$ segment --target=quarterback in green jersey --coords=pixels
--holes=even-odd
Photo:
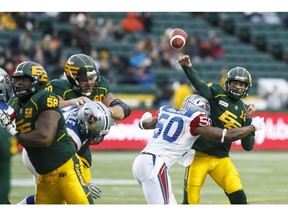
[[[115,120],[122,120],[128,117],[131,111],[128,105],[114,95],[111,91],[109,81],[105,77],[101,76],[97,68],[94,60],[90,56],[83,54],[76,54],[71,56],[70,56],[65,65],[65,73],[66,79],[55,79],[50,81],[47,85],[47,89],[54,92],[59,97],[59,104],[61,108],[73,105],[81,106],[91,100],[96,101],[100,101],[108,108],[111,113],[111,117]],[[82,161],[85,166],[84,176],[87,182],[91,182],[91,177],[90,168],[92,164],[92,159],[91,152],[89,148],[90,145],[84,145],[77,153],[81,158]],[[97,143],[91,142],[90,144],[99,144]]]
[[[12,85],[15,96],[9,101],[9,105],[15,109],[16,113],[16,131],[10,133],[18,137],[20,144],[26,149],[29,159],[39,175],[36,190],[36,204],[93,204],[93,200],[86,182],[82,174],[83,169],[83,165],[79,157],[76,153],[75,147],[70,137],[68,136],[63,115],[59,106],[59,99],[55,93],[45,90],[48,79],[45,69],[38,63],[31,61],[26,61],[19,64],[12,76]]]
[[[253,105],[247,105],[240,99],[247,96],[252,83],[252,78],[249,72],[244,67],[236,67],[230,70],[226,76],[224,89],[217,83],[206,83],[200,78],[198,73],[192,67],[189,55],[185,55],[180,57],[177,61],[182,67],[184,71],[191,83],[198,92],[209,101],[211,108],[211,113],[212,125],[216,127],[229,129],[243,127],[251,124],[253,114],[255,113],[256,109]],[[207,173],[222,188],[228,197],[231,204],[247,204],[247,199],[241,182],[240,175],[229,156],[229,152],[231,147],[232,142],[230,141],[223,143],[209,140],[201,136],[194,144],[192,148],[196,150],[195,158],[191,165],[186,168],[184,180],[184,197],[183,204],[195,204],[200,203],[200,190],[204,183]],[[244,150],[249,151],[253,149],[254,143],[255,131],[241,140],[241,144]]]

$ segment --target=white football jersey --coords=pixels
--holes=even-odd
[[[79,109],[76,105],[72,105],[64,108],[62,108],[62,112],[65,119],[65,122],[67,130],[68,133],[74,143],[76,147],[76,151],[79,151],[81,147],[87,143],[85,142],[86,138],[81,134],[79,129],[77,125],[77,117]]]
[[[193,155],[194,150],[190,150],[196,140],[200,135],[194,136],[191,133],[195,128],[205,126],[211,125],[211,120],[206,114],[199,111],[194,111],[188,110],[184,111],[180,111],[170,106],[164,106],[159,108],[158,113],[158,121],[155,128],[153,136],[148,142],[146,146],[141,152],[151,153],[155,155],[160,156],[163,160],[168,168],[172,166],[175,162],[179,162],[185,166],[190,164],[192,161],[194,156]],[[188,155],[192,156],[184,164],[183,158]]]

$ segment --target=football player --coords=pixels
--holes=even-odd
[[[210,111],[210,104],[206,99],[196,94],[186,97],[179,111],[171,106],[162,106],[158,111],[157,117],[152,117],[151,113],[144,113],[139,122],[139,127],[143,129],[155,129],[153,137],[148,142],[146,146],[136,158],[133,163],[132,169],[134,177],[142,188],[147,204],[178,204],[173,194],[171,181],[168,170],[176,161],[186,167],[193,161],[195,151],[191,148],[200,135],[212,140],[217,140],[224,145],[228,141],[240,139],[255,131],[263,128],[265,124],[263,118],[257,117],[253,120],[250,126],[228,130],[211,126]]]
[[[98,70],[94,61],[91,57],[84,54],[77,54],[70,56],[65,65],[65,73],[66,79],[59,79],[51,80],[47,85],[47,90],[52,91],[58,95],[60,107],[63,108],[71,105],[75,105],[79,106],[84,104],[88,101],[100,101],[108,108],[111,113],[111,117],[116,120],[122,120],[126,118],[130,115],[131,111],[129,106],[121,100],[116,97],[111,91],[110,87],[109,82],[105,77],[101,76]],[[91,180],[90,167],[92,164],[92,159],[91,152],[89,148],[84,149],[78,152],[78,154],[85,165],[85,169],[89,170],[85,172],[85,178],[89,183]]]
[[[102,142],[105,136],[109,133],[110,127],[115,124],[115,120],[111,116],[110,112],[105,105],[100,102],[94,101],[87,101],[83,106],[79,107],[75,105],[64,108],[62,110],[65,120],[67,131],[73,142],[76,148],[77,152],[81,151],[85,151],[91,144],[98,144]],[[25,167],[30,171],[36,184],[37,181],[37,173],[35,169],[31,163],[28,157],[27,152],[23,149],[22,157]],[[98,199],[101,195],[101,191],[95,184],[91,183],[91,179],[85,179],[91,192],[94,199]],[[19,204],[35,204],[35,195],[31,195],[24,198]],[[84,176],[90,176],[90,173],[87,174],[83,173]],[[85,170],[82,172],[89,172],[89,169],[84,169]],[[85,167],[90,166],[85,164],[84,164]]]
[[[65,65],[65,73],[66,79],[56,79],[49,82],[47,86],[48,90],[55,92],[58,96],[60,101],[60,106],[61,108],[72,105],[82,105],[86,102],[90,100],[103,102],[107,106],[111,112],[113,118],[117,120],[121,120],[128,117],[131,111],[128,105],[116,97],[111,91],[109,81],[105,77],[101,76],[94,61],[91,57],[84,54],[75,54],[70,57],[67,61]]]
[[[252,85],[252,78],[249,72],[244,67],[236,67],[231,69],[226,75],[224,88],[218,83],[206,83],[200,78],[198,73],[192,68],[192,64],[188,55],[183,55],[177,60],[182,67],[186,75],[196,90],[211,103],[211,118],[214,126],[229,130],[233,128],[240,128],[251,124],[252,117],[256,110],[253,104],[246,105],[241,99],[247,96]],[[225,143],[209,140],[205,137],[201,136],[194,144],[192,148],[196,150],[194,162],[186,169],[184,183],[184,193],[183,204],[196,204],[200,203],[200,190],[204,183],[207,174],[223,189],[231,204],[247,204],[247,199],[241,182],[240,175],[229,156],[232,141],[225,141]],[[246,137],[240,140],[244,150],[248,151],[253,150],[255,133],[253,132]]]
[[[2,122],[12,135],[17,136],[21,144],[26,150],[29,158],[38,175],[38,179],[36,189],[36,204],[60,204],[64,203],[71,204],[93,204],[91,193],[82,175],[83,164],[77,154],[73,143],[67,132],[64,117],[59,106],[59,101],[56,94],[45,89],[48,80],[48,76],[45,70],[39,63],[31,61],[26,61],[19,64],[12,76],[12,85],[15,96],[8,102],[14,109],[16,113],[16,124],[17,130],[11,126],[13,122],[6,120]]]

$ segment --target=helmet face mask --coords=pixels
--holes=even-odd
[[[78,122],[77,122],[80,132],[84,135],[91,141],[98,143],[102,141],[103,140],[105,135],[107,135],[109,131],[111,126],[115,124],[115,120],[111,117],[111,114],[109,110],[105,105],[100,102],[92,101],[85,103],[80,109],[78,113]]]
[[[207,99],[197,94],[192,94],[194,95],[190,95],[185,98],[181,107],[180,110],[184,111],[188,110],[204,112],[206,115],[210,116],[210,104]]]
[[[92,92],[94,88],[97,76],[96,77],[96,73],[91,75],[90,75],[84,78],[80,78],[80,76],[77,80],[79,84],[80,90],[82,94],[82,95],[89,96]]]
[[[98,85],[100,78],[99,76],[100,74],[93,59],[90,57],[84,54],[75,54],[70,57],[67,61],[65,67],[65,73],[68,83],[72,86],[73,90],[74,90],[81,93],[82,95],[89,96],[93,90],[94,87]],[[89,86],[87,88],[87,82],[86,80],[90,81],[89,82]],[[85,84],[83,87],[83,80],[85,80]]]
[[[234,100],[240,100],[240,99],[245,97],[248,96],[250,88],[251,88],[252,84],[252,78],[250,74],[245,68],[241,67],[235,67],[228,72],[225,78],[225,90],[226,92],[229,96],[231,98]]]
[[[7,103],[10,98],[11,98],[13,94],[11,81],[10,77],[6,71],[1,68],[0,69],[0,101],[4,101],[2,102]]]
[[[15,96],[19,97],[21,99],[25,100],[33,94],[45,88],[48,81],[48,76],[46,71],[45,70],[39,63],[31,61],[26,61],[19,64],[16,69],[12,76],[12,85]]]

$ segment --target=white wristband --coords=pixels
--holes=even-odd
[[[225,135],[226,137],[227,129],[223,129],[222,134],[221,143],[225,142],[224,141]]]
[[[139,127],[140,129],[144,129],[142,123],[142,118],[139,122]]]

